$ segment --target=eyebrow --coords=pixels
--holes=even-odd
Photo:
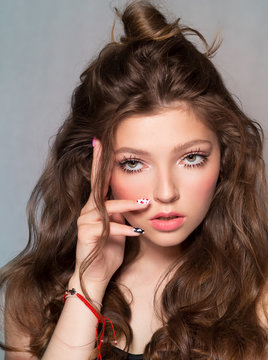
[[[185,143],[176,145],[172,150],[172,153],[177,153],[186,150],[190,147],[200,144],[209,144],[212,148],[212,142],[207,140],[197,139]],[[122,147],[115,151],[115,154],[127,152],[133,153],[139,155],[146,156],[150,156],[150,153],[144,150],[132,148],[130,147]]]

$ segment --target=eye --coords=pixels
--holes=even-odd
[[[138,170],[137,169],[137,164],[140,164],[140,162],[136,160],[128,160],[130,161],[125,161],[125,166],[126,164],[129,168],[130,169]]]
[[[193,152],[183,157],[179,162],[179,166],[182,166],[188,168],[205,165],[205,164],[208,159],[209,158],[205,155],[196,153]]]
[[[131,173],[136,173],[141,171],[143,166],[142,162],[138,159],[134,158],[125,158],[124,160],[118,163],[121,169],[126,172]]]
[[[195,154],[191,154],[187,156],[187,158],[186,156],[184,160],[186,160],[190,162],[190,163],[194,163],[198,162],[198,160],[202,157],[199,155]]]

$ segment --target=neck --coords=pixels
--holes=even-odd
[[[172,276],[173,270],[169,273],[167,277],[165,276],[172,265],[177,262],[180,256],[180,246],[164,247],[153,243],[143,235],[139,236],[140,247],[138,256],[130,263],[125,267],[123,267],[121,272],[118,274],[117,281],[118,284],[125,285],[120,289],[125,295],[127,299],[131,302],[131,295],[129,298],[129,293],[125,291],[125,286],[131,290],[132,295],[138,293],[139,295],[144,294],[145,298],[149,299],[151,295],[153,297],[157,288],[158,288],[157,294],[160,296],[166,284]],[[158,299],[160,301],[159,296]]]
[[[179,257],[181,252],[179,245],[167,247],[160,246],[152,242],[143,235],[139,236],[140,246],[139,256],[135,259],[136,266],[141,270],[153,272],[157,274],[165,272]]]

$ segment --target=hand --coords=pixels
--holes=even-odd
[[[147,207],[149,204],[140,204],[133,200],[107,200],[105,204],[110,220],[110,235],[101,253],[90,265],[83,275],[84,284],[97,284],[106,288],[110,279],[116,270],[119,268],[123,261],[125,242],[126,236],[139,236],[140,234],[134,232],[132,227],[125,224],[125,220],[122,213],[130,211],[140,210]],[[103,227],[100,214],[94,201],[92,190],[89,198],[82,210],[77,222],[78,226],[78,237],[76,255],[76,267],[74,277],[78,278],[79,270],[83,261],[88,255],[92,253],[99,240]],[[96,140],[93,152],[93,158],[91,178],[91,183],[93,187],[96,179],[97,169],[102,149],[100,141]],[[107,183],[104,190],[104,199],[108,191],[111,173],[109,174]]]

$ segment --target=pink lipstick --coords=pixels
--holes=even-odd
[[[170,231],[178,229],[183,223],[185,218],[184,216],[178,213],[174,212],[170,212],[168,213],[159,213],[155,215],[152,219],[150,219],[152,226],[156,229],[162,231]]]

